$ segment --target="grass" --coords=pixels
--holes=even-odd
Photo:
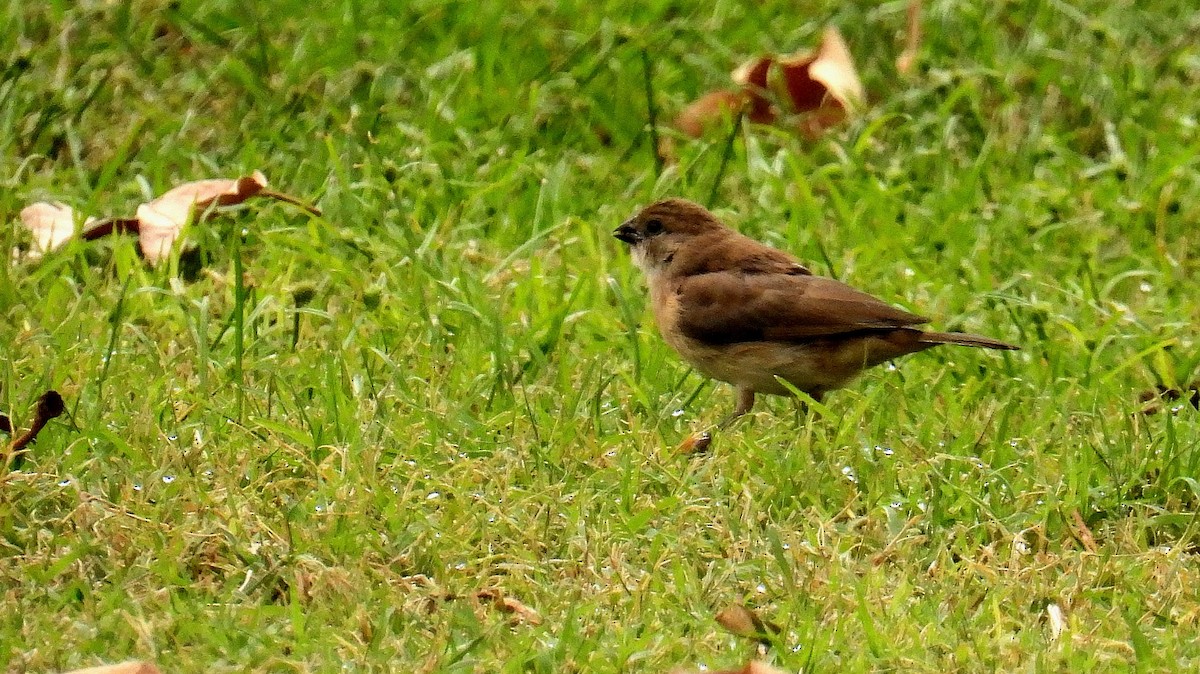
[[[1198,377],[1196,280],[1200,266],[1196,15],[1185,1],[928,3],[919,77],[895,76],[906,3],[796,3],[370,2],[8,3],[1,8],[0,121],[0,250],[23,242],[16,213],[32,200],[59,199],[89,214],[124,214],[177,182],[263,170],[276,188],[318,201],[323,218],[260,203],[190,233],[198,255],[154,270],[141,262],[129,237],[73,244],[35,264],[0,261],[0,406],[20,426],[44,389],[60,390],[70,413],[44,430],[23,468],[0,483],[0,658],[11,672],[45,672],[130,658],[154,659],[167,671],[667,671],[675,667],[731,668],[758,656],[755,644],[720,630],[712,616],[730,603],[746,603],[784,628],[764,658],[789,671],[1187,671],[1199,661],[1200,430],[1195,410],[1140,416],[1139,391]],[[699,458],[671,453],[682,435],[729,412],[732,394],[689,371],[653,332],[638,275],[609,232],[640,205],[666,194],[708,199],[720,215],[746,233],[792,251],[819,270],[955,327],[1022,344],[1016,355],[947,348],[905,359],[826,399],[831,417],[798,416],[786,400],[771,399]],[[843,29],[874,102],[865,117],[813,143],[780,129],[738,128],[725,166],[725,131],[699,141],[674,138],[677,160],[657,171],[647,111],[663,122],[751,54],[810,46],[828,21]],[[496,607],[497,592],[538,612],[539,625]],[[1056,637],[1049,606],[1062,609],[1066,628]]]

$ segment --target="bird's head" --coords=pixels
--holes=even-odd
[[[679,251],[690,242],[705,235],[728,231],[726,227],[711,213],[698,204],[682,199],[673,198],[660,201],[646,207],[625,222],[613,232],[614,237],[629,244],[634,261],[647,276],[653,276],[662,271],[672,262]]]

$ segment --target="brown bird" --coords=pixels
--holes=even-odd
[[[780,378],[819,402],[827,391],[847,386],[862,370],[900,356],[944,344],[1011,350],[1018,347],[987,337],[964,333],[929,332],[917,326],[929,322],[831,278],[815,276],[790,255],[735,232],[700,205],[681,199],[669,199],[650,205],[616,229],[613,236],[630,245],[633,260],[646,276],[655,318],[664,340],[703,375],[733,384],[737,393],[737,408],[717,426],[723,427],[751,410],[757,393],[790,395]]]

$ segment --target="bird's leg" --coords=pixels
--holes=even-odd
[[[755,393],[753,389],[742,387],[738,387],[736,391],[737,395],[737,402],[734,412],[718,423],[716,429],[722,430],[729,426],[737,419],[751,411],[755,401]]]

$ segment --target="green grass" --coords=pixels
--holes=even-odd
[[[1198,377],[1200,209],[1197,15],[1188,1],[928,3],[920,76],[909,82],[894,75],[906,3],[671,2],[181,2],[7,2],[0,9],[0,181],[0,406],[21,426],[44,389],[60,390],[70,413],[44,430],[23,468],[0,483],[0,659],[11,672],[46,672],[130,658],[154,659],[167,671],[667,671],[675,667],[733,667],[756,655],[755,644],[721,631],[712,615],[741,601],[784,628],[766,659],[789,671],[1187,671],[1199,662],[1200,431],[1195,410],[1140,416],[1139,391]],[[954,327],[1022,344],[1015,355],[947,348],[907,358],[826,399],[831,417],[798,416],[788,400],[769,399],[699,458],[671,452],[683,435],[729,412],[732,393],[691,373],[653,332],[640,279],[610,230],[639,206],[666,194],[708,199],[741,231],[792,251],[815,268]],[[828,21],[842,28],[874,101],[866,116],[814,143],[779,129],[743,128],[716,191],[726,133],[675,142],[678,161],[657,174],[647,123],[645,49],[660,121],[726,78],[744,56],[809,47]],[[263,202],[191,231],[195,261],[148,269],[128,237],[73,244],[35,264],[13,262],[6,252],[24,240],[16,215],[30,201],[60,199],[87,213],[121,215],[178,182],[258,170],[277,188],[319,202],[323,218]],[[493,588],[539,612],[541,624],[520,623],[474,594]],[[1068,626],[1054,639],[1047,605],[1061,606]],[[1089,552],[1077,511],[1096,540]]]

